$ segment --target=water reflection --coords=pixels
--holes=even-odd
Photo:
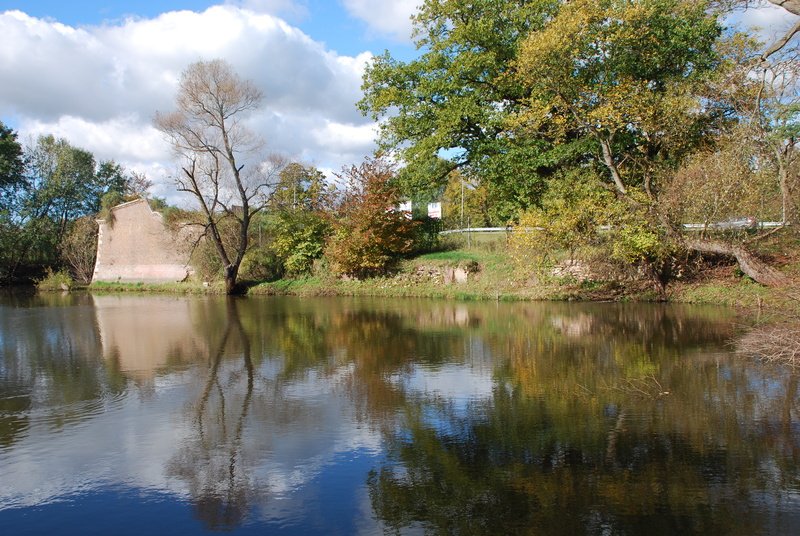
[[[246,299],[107,296],[59,297],[2,299],[0,305],[0,516],[44,505],[117,486],[187,505],[198,523],[176,528],[236,531],[260,526],[275,532],[336,533],[407,531],[482,534],[537,532],[549,534],[721,533],[734,534],[790,532],[798,528],[800,434],[796,374],[736,360],[725,345],[735,333],[733,317],[719,309],[597,304],[471,304],[422,301]]]
[[[194,316],[200,308],[198,303],[175,297],[131,295],[100,295],[92,297],[95,310],[98,334],[102,344],[102,352],[109,365],[128,376],[146,383],[152,380],[159,370],[175,370],[185,364],[194,362],[204,349],[206,334],[197,331],[198,323]]]
[[[254,492],[246,467],[242,467],[241,456],[244,426],[251,406],[254,384],[254,369],[249,340],[242,326],[236,301],[228,300],[226,304],[225,326],[212,354],[208,376],[198,401],[192,409],[195,434],[184,443],[182,448],[168,464],[168,473],[186,482],[199,517],[212,529],[228,529],[238,526],[246,516],[248,496]],[[242,367],[227,363],[224,367],[222,361],[227,349],[235,344],[235,352],[241,355]]]

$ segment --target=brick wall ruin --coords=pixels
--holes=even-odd
[[[191,237],[186,233],[172,232],[165,224],[161,214],[152,210],[146,200],[138,199],[112,208],[110,217],[105,220],[98,220],[99,227],[97,255],[93,277],[93,282],[175,282],[185,280],[191,272],[189,264]]]

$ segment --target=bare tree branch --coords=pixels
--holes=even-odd
[[[250,82],[239,78],[229,64],[221,60],[192,63],[182,75],[176,100],[177,110],[166,114],[158,113],[154,120],[156,127],[167,136],[177,157],[185,163],[182,167],[183,174],[177,181],[180,190],[188,192],[194,196],[205,218],[206,238],[212,242],[223,265],[227,293],[235,292],[239,267],[249,246],[248,234],[252,216],[262,209],[267,197],[261,194],[267,186],[255,171],[259,165],[253,158],[262,145],[261,140],[247,129],[242,122],[243,116],[257,108],[263,99],[261,91]],[[236,240],[222,240],[231,232],[236,236]]]
[[[766,61],[769,57],[784,48],[788,43],[800,30],[800,20],[798,20],[793,27],[788,30],[785,35],[768,47],[766,51],[762,55],[762,61]]]

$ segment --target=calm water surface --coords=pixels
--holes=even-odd
[[[0,525],[3,534],[138,534],[228,532],[238,534],[733,534],[800,534],[800,423],[797,376],[788,370],[756,364],[730,352],[740,322],[728,310],[661,306],[593,304],[470,304],[417,301],[264,298],[252,299],[69,295],[0,296]]]

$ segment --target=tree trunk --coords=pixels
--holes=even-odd
[[[774,149],[778,168],[778,173],[782,202],[782,223],[785,225],[794,224],[797,214],[797,207],[792,195],[789,176],[789,169],[790,163],[787,158],[796,148],[795,143],[791,143],[785,147],[777,147]]]
[[[228,295],[232,295],[237,293],[237,283],[238,267],[230,264],[225,266],[224,271],[225,293]]]
[[[603,157],[603,161],[612,176],[615,185],[617,189],[622,195],[626,195],[627,192],[616,164],[614,161],[613,154],[611,148],[611,138],[604,138],[598,135],[598,138],[601,146]]]
[[[689,250],[704,253],[710,253],[734,257],[743,273],[762,285],[776,287],[790,284],[788,277],[768,265],[759,259],[742,245],[729,243],[721,240],[703,239],[691,239],[686,241],[686,245]]]

